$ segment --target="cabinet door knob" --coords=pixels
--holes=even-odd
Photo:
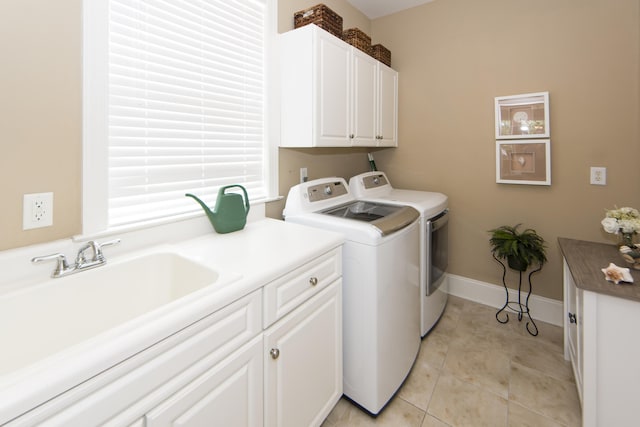
[[[278,358],[280,353],[279,349],[275,348],[273,348],[270,350],[270,354],[273,360]]]
[[[576,315],[574,314],[569,312],[568,315],[570,323],[577,323]]]
[[[318,279],[316,277],[312,277],[309,279],[309,283],[313,286],[316,286],[318,282]]]
[[[350,134],[349,137],[351,139],[353,139],[355,135],[354,134]]]

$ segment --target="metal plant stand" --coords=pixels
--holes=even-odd
[[[534,273],[539,272],[542,268],[542,264],[536,269],[531,271],[528,275],[529,288],[524,305],[521,300],[522,282],[523,271],[519,271],[518,297],[517,301],[511,301],[509,298],[509,294],[505,279],[507,269],[503,262],[494,256],[494,259],[502,266],[503,270],[502,281],[506,294],[506,301],[504,305],[495,315],[498,322],[504,324],[509,321],[508,313],[504,310],[508,309],[518,314],[518,320],[521,322],[525,314],[528,316],[529,320],[526,324],[527,331],[533,336],[538,336],[538,329],[530,314],[528,303],[532,290],[531,277]],[[500,314],[504,314],[505,320],[500,320]],[[532,324],[533,331],[529,328]]]

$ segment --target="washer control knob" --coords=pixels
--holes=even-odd
[[[324,193],[327,195],[331,195],[333,191],[331,186],[330,185],[326,185],[324,189]]]

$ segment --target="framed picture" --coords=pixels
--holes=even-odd
[[[517,139],[550,138],[549,119],[549,92],[539,92],[519,95],[495,97],[495,125],[496,139]]]
[[[508,184],[551,185],[550,162],[550,140],[541,140],[496,141],[496,182]]]

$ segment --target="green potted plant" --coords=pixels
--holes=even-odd
[[[500,259],[506,259],[510,268],[517,271],[524,272],[533,264],[539,264],[540,268],[547,261],[545,251],[545,242],[543,238],[537,234],[535,230],[529,228],[519,233],[518,228],[521,224],[513,226],[503,226],[490,230],[491,236],[490,242],[493,256]]]

